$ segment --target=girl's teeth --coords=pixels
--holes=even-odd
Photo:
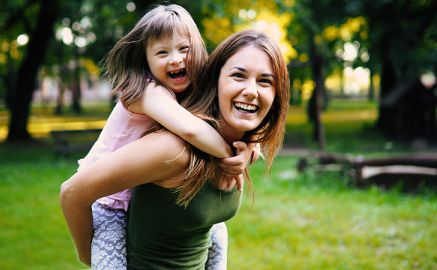
[[[168,75],[172,78],[182,77],[185,76],[185,70],[183,69],[179,69],[181,70],[172,71],[168,72]]]

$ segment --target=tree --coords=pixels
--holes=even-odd
[[[37,17],[35,25],[29,35],[29,43],[27,47],[23,58],[18,70],[15,82],[13,88],[9,89],[11,98],[11,105],[10,109],[11,115],[9,125],[9,131],[7,137],[7,141],[26,141],[32,139],[27,129],[27,125],[32,97],[35,87],[37,74],[38,70],[42,63],[48,47],[48,42],[52,36],[54,23],[58,14],[58,0],[39,1]],[[21,14],[24,14],[27,7],[23,5]]]
[[[415,1],[403,0],[369,1],[355,0],[347,4],[351,14],[359,14],[366,17],[369,27],[369,51],[374,67],[380,71],[381,76],[379,114],[376,127],[384,133],[388,138],[405,140],[409,141],[419,138],[437,140],[436,131],[436,102],[435,88],[427,89],[420,81],[421,75],[428,71],[437,71],[437,52],[435,42],[437,35],[437,17],[434,12],[437,8],[437,1]]]
[[[326,143],[323,125],[321,121],[321,114],[322,108],[327,103],[324,84],[326,71],[335,56],[334,49],[335,43],[323,38],[323,33],[326,28],[332,26],[338,26],[345,21],[345,13],[343,9],[344,1],[340,1],[324,0],[322,1],[308,0],[295,1],[292,5],[283,5],[282,10],[294,13],[293,21],[289,24],[289,34],[296,42],[295,46],[301,54],[305,53],[309,55],[309,67],[311,71],[311,77],[314,82],[314,86],[308,106],[308,116],[313,125],[313,132],[312,137],[314,141],[318,143],[320,149],[324,149]]]
[[[131,28],[136,19],[135,13],[122,1],[111,2],[100,0],[81,0],[79,1],[62,1],[60,9],[60,19],[55,23],[56,33],[56,39],[53,39],[50,45],[50,49],[44,65],[51,75],[55,77],[59,83],[59,92],[58,104],[56,108],[56,113],[62,113],[63,109],[62,92],[66,89],[70,89],[72,98],[70,106],[73,112],[77,113],[81,113],[82,109],[82,102],[81,97],[82,93],[81,84],[84,81],[92,82],[96,80],[100,73],[100,68],[98,67],[105,56],[119,38]]]

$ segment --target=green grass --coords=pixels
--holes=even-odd
[[[0,269],[78,269],[82,267],[76,260],[71,240],[68,235],[67,228],[60,209],[58,196],[60,183],[71,175],[75,169],[75,165],[73,159],[57,159],[50,148],[34,146],[7,145],[1,144],[0,149],[0,218],[0,258]]]
[[[237,216],[228,223],[230,245],[229,250],[229,269],[437,269],[437,252],[435,248],[437,233],[437,196],[432,192],[409,195],[394,191],[384,192],[375,187],[362,190],[351,188],[341,175],[332,173],[320,175],[310,171],[305,174],[297,174],[295,167],[296,159],[292,157],[277,157],[271,175],[263,174],[263,162],[257,162],[251,169],[257,191],[253,208],[247,193],[242,208]],[[57,158],[48,146],[21,146],[0,144],[0,217],[0,258],[0,269],[79,269],[84,268],[77,260],[58,202],[59,185],[75,171],[77,157]]]
[[[298,158],[291,156],[281,156],[276,158],[271,175],[263,174],[263,164],[259,160],[251,169],[256,195],[253,207],[247,193],[238,215],[228,222],[229,238],[229,269],[397,269],[437,269],[437,250],[434,243],[437,238],[437,192],[424,190],[413,194],[407,194],[394,190],[384,191],[377,187],[362,189],[353,188],[348,183],[348,178],[338,173],[317,173],[311,170],[301,174],[294,169]],[[78,261],[60,209],[58,196],[60,184],[76,171],[76,161],[83,153],[67,158],[56,157],[50,145],[0,145],[0,269],[85,269]],[[375,104],[362,102],[348,104],[332,102],[333,107],[323,114],[327,134],[328,150],[349,153],[381,156],[398,152],[413,151],[407,147],[386,141],[371,128]],[[309,141],[310,127],[305,121],[304,108],[292,106],[287,128],[294,144],[304,147],[315,147]],[[67,121],[103,120],[108,111],[97,106],[89,113],[79,117],[69,114],[63,118],[49,115],[50,110],[36,107],[32,120],[36,130],[40,122],[57,124]],[[0,113],[0,121],[6,117]]]
[[[281,157],[276,160],[274,169],[270,177],[262,176],[258,173],[258,167],[252,170],[255,175],[256,197],[254,207],[250,208],[250,200],[246,197],[245,203],[237,216],[227,224],[230,234],[229,269],[437,269],[437,252],[435,248],[435,239],[437,239],[437,199],[433,191],[414,195],[407,195],[394,191],[384,192],[376,187],[360,190],[349,187],[343,177],[338,174],[316,174],[312,172],[299,176],[294,169],[295,159],[288,157]]]

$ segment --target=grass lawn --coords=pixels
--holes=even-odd
[[[360,190],[348,187],[341,175],[331,173],[322,175],[311,172],[299,176],[294,169],[295,160],[291,157],[279,157],[276,161],[272,173],[269,177],[261,175],[259,164],[251,170],[255,178],[256,196],[254,207],[250,207],[250,199],[247,195],[244,204],[238,215],[228,223],[230,235],[229,269],[437,269],[437,251],[434,246],[437,235],[437,198],[433,192],[425,192],[414,195],[403,194],[396,191],[382,191],[376,187]]]
[[[437,195],[435,191],[423,190],[414,194],[406,194],[395,190],[383,191],[377,187],[358,189],[348,186],[346,177],[337,173],[318,174],[311,170],[304,174],[298,174],[295,169],[296,156],[281,156],[276,159],[271,175],[263,173],[263,163],[259,160],[251,169],[256,195],[252,208],[250,194],[245,194],[244,202],[237,216],[228,222],[229,238],[229,269],[430,269],[437,269],[437,251],[435,244],[437,237]],[[0,269],[85,269],[78,261],[60,209],[58,196],[60,183],[68,178],[76,169],[76,161],[82,154],[65,158],[56,157],[49,145],[0,145]],[[365,128],[371,123],[374,111],[372,105],[354,107],[338,106],[325,115],[328,146],[329,150],[363,153],[370,155],[382,155],[388,150],[395,152],[404,148],[392,143],[389,148],[382,138]],[[295,108],[290,115],[289,133],[298,133],[297,138],[306,139],[310,129],[304,122],[301,108]],[[339,120],[335,115],[341,118],[344,114],[363,118],[359,121]],[[307,140],[302,140],[302,146],[312,146]],[[76,117],[71,117],[70,121],[76,121]]]

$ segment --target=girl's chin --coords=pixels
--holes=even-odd
[[[181,81],[183,82],[171,81],[169,82],[167,88],[171,90],[176,93],[181,93],[185,91],[189,86],[191,82],[188,78],[187,80]]]

